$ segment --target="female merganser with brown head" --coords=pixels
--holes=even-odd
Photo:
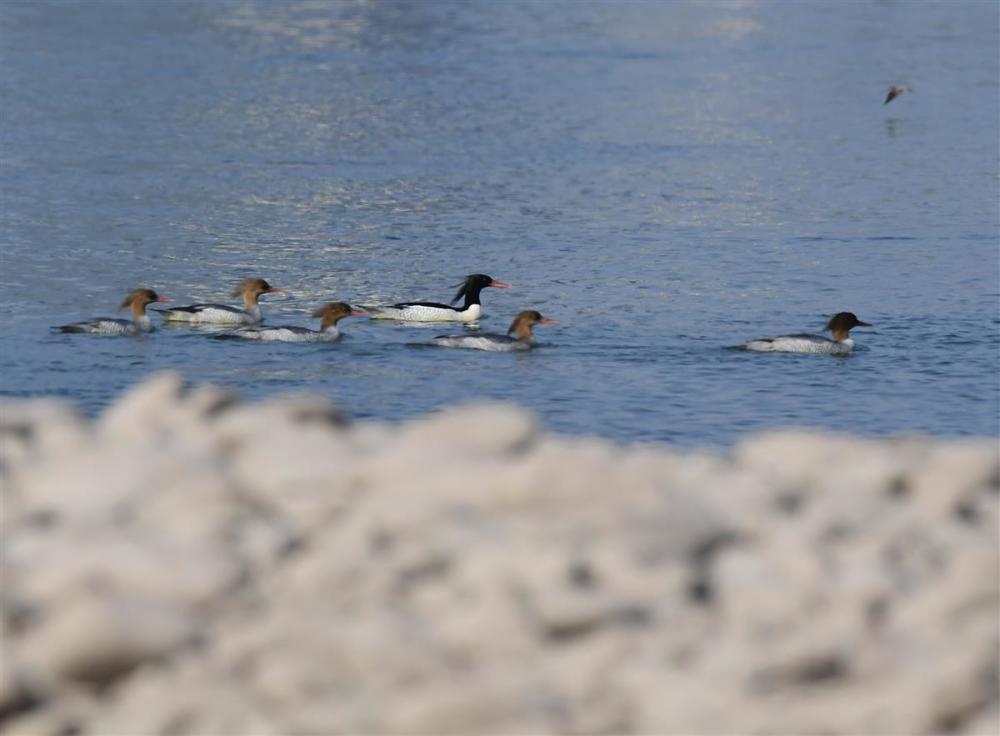
[[[435,322],[448,321],[473,322],[479,319],[482,312],[480,297],[481,290],[488,287],[499,288],[511,288],[511,284],[496,280],[486,274],[473,274],[466,277],[452,301],[452,305],[464,297],[464,305],[460,308],[446,304],[430,302],[407,302],[384,306],[364,306],[373,319],[387,319],[418,322]]]
[[[526,310],[519,313],[510,326],[506,335],[495,334],[439,336],[433,339],[433,344],[444,347],[466,348],[490,351],[523,351],[530,350],[533,346],[533,338],[532,327],[537,324],[557,324],[558,320],[543,317],[537,310]]]
[[[867,327],[873,325],[859,320],[853,312],[840,312],[831,318],[823,330],[831,331],[832,339],[828,339],[822,336],[806,334],[754,339],[741,346],[750,351],[816,353],[843,355],[849,354],[854,349],[854,341],[849,335],[850,328],[859,327]]]
[[[341,318],[352,316],[369,316],[367,312],[356,309],[343,302],[326,303],[314,311],[311,316],[322,320],[318,331],[296,326],[252,327],[243,327],[220,336],[266,341],[301,342],[334,341],[341,337],[337,324]]]
[[[146,305],[155,302],[170,302],[174,300],[159,296],[154,290],[146,288],[139,288],[129,292],[118,309],[131,308],[132,320],[116,318],[98,318],[60,326],[56,329],[66,333],[80,333],[104,335],[136,335],[154,330],[150,319],[146,312]]]
[[[173,321],[206,324],[256,324],[262,320],[261,308],[257,300],[261,295],[273,293],[288,293],[284,289],[273,287],[264,279],[252,277],[243,280],[232,292],[232,297],[243,297],[244,309],[222,304],[207,303],[157,310],[167,321]]]

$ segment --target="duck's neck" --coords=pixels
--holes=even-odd
[[[467,309],[472,306],[481,304],[480,297],[482,286],[474,286],[467,289],[465,295],[465,299],[463,309]]]
[[[255,309],[259,312],[259,307],[258,305],[259,293],[246,291],[242,293],[245,310],[252,313]]]
[[[130,308],[132,319],[138,323],[145,319],[148,321],[148,317],[146,315],[146,302],[136,300],[131,303]]]
[[[526,322],[517,322],[510,330],[518,340],[525,341],[531,341],[533,338],[532,326]]]
[[[835,342],[843,342],[849,339],[849,330],[841,328],[836,328],[831,330],[831,334],[832,338]]]
[[[320,331],[326,333],[335,333],[339,331],[338,322],[341,317],[337,316],[338,317],[324,317],[320,326]]]

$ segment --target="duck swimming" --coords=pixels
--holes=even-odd
[[[264,341],[303,342],[336,341],[341,335],[337,324],[342,318],[352,316],[369,316],[367,312],[355,309],[345,302],[334,302],[323,305],[312,312],[312,317],[321,319],[319,331],[297,326],[251,327],[240,328],[220,336]]]
[[[536,310],[526,310],[519,313],[513,321],[505,335],[488,333],[480,334],[440,336],[433,339],[432,344],[442,347],[474,349],[488,351],[524,351],[532,349],[534,337],[532,331],[532,327],[537,324],[558,324],[558,320],[551,319],[544,317]]]
[[[102,335],[121,335],[132,336],[153,331],[153,327],[150,319],[146,312],[147,305],[156,302],[170,302],[174,300],[159,296],[154,290],[146,288],[138,288],[128,293],[118,309],[131,308],[132,320],[116,318],[102,317],[60,326],[55,329],[65,333],[80,333]]]
[[[745,343],[742,347],[749,351],[815,353],[845,355],[852,352],[855,344],[849,333],[850,329],[857,327],[867,327],[873,325],[859,320],[853,312],[842,312],[834,315],[823,329],[831,332],[832,339],[817,335],[805,334],[760,338]]]
[[[464,303],[461,308],[442,303],[428,302],[405,302],[384,306],[363,306],[373,319],[386,319],[417,322],[439,322],[446,321],[473,322],[478,320],[482,313],[480,294],[484,288],[511,288],[511,284],[497,280],[485,274],[470,274],[461,284],[456,295],[452,300],[452,305],[464,297]]]
[[[250,277],[240,282],[232,292],[232,297],[243,297],[244,309],[217,303],[202,303],[179,307],[153,310],[160,313],[166,321],[183,322],[203,324],[255,324],[260,322],[262,318],[261,308],[258,302],[259,296],[272,293],[288,293],[284,289],[273,287],[263,278]]]

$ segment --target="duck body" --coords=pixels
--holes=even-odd
[[[468,323],[478,321],[482,314],[480,296],[482,289],[490,287],[497,288],[510,288],[510,284],[496,280],[486,274],[471,274],[464,280],[451,304],[432,302],[402,302],[390,305],[378,306],[365,306],[364,308],[373,319],[386,319],[413,322],[457,322]],[[460,307],[453,304],[464,297],[464,304]]]
[[[335,342],[341,335],[338,325],[340,319],[351,316],[369,316],[367,312],[358,310],[343,302],[325,304],[314,311],[311,316],[321,319],[320,330],[314,330],[299,326],[245,327],[237,329],[219,336],[225,338],[235,338],[268,342]]]
[[[243,308],[214,303],[202,303],[179,307],[155,310],[168,322],[179,322],[201,324],[236,325],[251,325],[259,323],[262,319],[262,311],[258,301],[260,296],[271,293],[287,293],[284,289],[273,287],[264,279],[253,277],[242,280],[232,292],[232,297],[242,297],[244,304]]]
[[[387,306],[365,307],[370,314],[372,319],[387,319],[414,322],[442,322],[451,321],[468,323],[478,321],[482,313],[481,304],[474,304],[461,308],[441,303],[427,302],[407,302]]]
[[[747,350],[759,352],[778,352],[819,353],[835,355],[845,355],[853,351],[854,345],[854,340],[850,338],[840,341],[835,341],[819,335],[803,334],[785,336],[760,338],[747,342],[744,346]]]
[[[267,342],[318,342],[322,341],[331,342],[336,341],[341,336],[338,328],[334,326],[324,330],[315,330],[298,326],[274,326],[272,327],[243,327],[230,332],[228,336],[252,340],[257,340]]]
[[[60,326],[56,329],[64,333],[73,333],[116,336],[133,336],[154,331],[154,328],[148,315],[143,315],[139,319],[133,320],[105,317],[101,317]]]
[[[848,312],[840,312],[831,318],[824,329],[831,332],[832,340],[823,336],[810,334],[797,334],[775,337],[768,337],[751,340],[741,346],[744,349],[757,352],[785,352],[842,355],[850,354],[855,346],[854,340],[849,336],[849,330],[855,327],[867,327],[871,325],[858,319],[855,314]]]
[[[166,309],[155,309],[167,322],[183,322],[204,324],[243,325],[257,324],[262,320],[261,306],[256,305],[249,309],[242,309],[228,305],[207,303]]]
[[[447,335],[434,338],[432,344],[440,347],[473,349],[494,352],[529,351],[534,345],[533,326],[537,324],[558,324],[557,320],[546,318],[534,310],[525,310],[518,314],[512,323],[506,335],[495,334]]]
[[[156,302],[169,302],[173,299],[159,296],[153,289],[139,288],[128,293],[119,308],[121,309],[130,308],[132,316],[132,320],[116,318],[101,317],[59,326],[54,328],[64,333],[70,333],[115,336],[134,336],[150,332],[154,329],[146,310],[148,304]]]
[[[466,335],[440,336],[433,339],[433,344],[442,347],[475,349],[479,350],[497,352],[522,351],[530,350],[533,346],[531,341],[525,341],[506,335],[488,333],[480,335]]]

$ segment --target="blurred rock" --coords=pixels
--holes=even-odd
[[[65,403],[45,399],[0,403],[0,477],[4,506],[0,526],[4,655],[0,668],[0,729],[13,734],[475,733],[998,733],[1000,460],[995,440],[943,441],[926,439],[872,440],[805,432],[784,432],[748,437],[729,453],[622,447],[602,440],[549,437],[530,413],[504,404],[456,407],[396,426],[371,423],[352,426],[323,398],[292,397],[251,404],[211,387],[190,387],[168,372],[134,388],[92,423]]]

